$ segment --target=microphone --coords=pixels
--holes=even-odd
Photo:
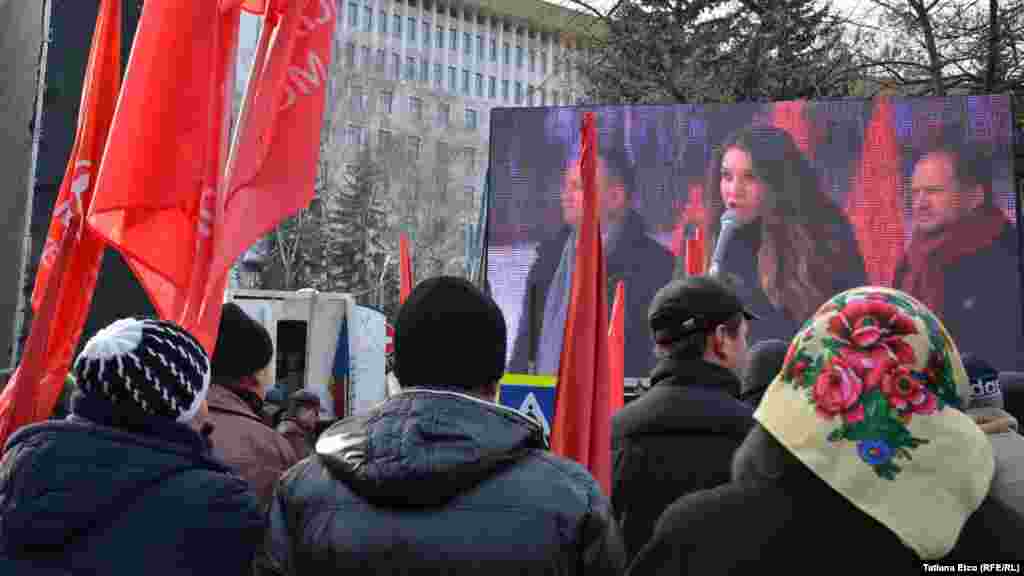
[[[712,257],[708,272],[708,276],[716,276],[719,274],[726,251],[728,245],[739,229],[740,225],[734,210],[730,209],[722,213],[720,230]]]

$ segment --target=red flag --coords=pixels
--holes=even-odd
[[[88,314],[105,246],[103,240],[85,226],[84,219],[93,200],[94,174],[100,162],[116,104],[121,80],[121,0],[105,0],[100,4],[84,81],[76,136],[54,209],[48,234],[40,259],[32,300],[35,316],[21,364],[0,396],[0,446],[16,428],[48,418],[61,392]]]
[[[320,132],[323,120],[336,14],[335,3],[328,0],[304,0],[284,3],[274,1],[262,30],[237,134],[220,229],[215,246],[212,270],[217,275],[226,273],[234,262],[254,243],[285,219],[307,206],[314,197],[320,148]]]
[[[412,266],[410,257],[408,240],[405,233],[401,233],[399,239],[400,263],[400,303],[404,303],[412,290],[413,280]]]
[[[215,334],[197,332],[199,322],[215,317],[218,323],[223,294],[205,311],[202,296],[226,281],[209,274],[214,238],[222,212],[222,189],[239,15],[239,6],[222,11],[217,2],[193,0],[174,2],[148,2],[144,5],[98,181],[88,223],[125,257],[162,318],[173,320],[192,331],[209,352],[215,342]]]
[[[812,130],[803,113],[804,101],[789,101],[787,102],[778,102],[772,105],[772,124],[789,132],[802,152],[810,158],[814,158],[814,148],[812,144]]]
[[[617,284],[611,317],[608,339],[608,344],[610,356],[609,367],[609,377],[611,389],[610,400],[612,415],[624,406],[624,380],[625,376],[624,365],[624,284],[621,279]]]
[[[877,285],[891,285],[897,264],[902,256],[905,236],[903,212],[903,187],[902,156],[893,120],[893,108],[889,99],[883,97],[876,101],[874,112],[865,132],[860,169],[847,201],[847,211],[865,261],[869,283]]]
[[[559,367],[555,414],[551,438],[553,451],[578,462],[587,467],[608,494],[611,487],[611,466],[610,445],[611,429],[608,336],[607,271],[601,243],[596,179],[597,175],[597,142],[594,113],[586,112],[583,117],[581,157],[581,171],[583,182],[582,216],[577,229],[575,262],[568,310]]]

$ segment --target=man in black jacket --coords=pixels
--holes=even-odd
[[[643,219],[631,207],[634,173],[631,162],[620,148],[601,149],[598,164],[598,192],[603,244],[607,260],[609,303],[618,280],[625,281],[625,377],[637,377],[647,374],[654,365],[644,315],[630,312],[645,310],[657,290],[672,278],[673,262],[671,253],[646,234]],[[535,286],[537,306],[541,321],[537,352],[537,373],[555,375],[561,350],[561,342],[568,304],[575,243],[574,231],[582,206],[582,179],[577,162],[567,172],[561,196],[563,215],[566,225],[552,238],[540,244],[537,249],[537,258],[528,275],[527,288],[509,367],[510,372],[524,373],[528,370],[530,331],[530,287]]]
[[[624,571],[624,553],[608,500],[590,474],[578,464],[548,453],[541,428],[529,418],[494,402],[505,359],[506,325],[495,302],[464,280],[439,276],[418,284],[398,313],[394,336],[395,371],[403,390],[368,413],[348,418],[332,426],[318,439],[314,454],[285,473],[277,487],[270,510],[266,553],[276,573],[298,576],[331,573],[347,574],[460,575],[613,575]]]
[[[728,482],[732,455],[753,424],[752,409],[735,398],[740,388],[739,371],[746,366],[748,321],[756,318],[727,286],[710,277],[692,277],[672,282],[657,292],[649,308],[649,323],[655,339],[655,353],[659,360],[651,376],[652,389],[613,416],[613,508],[622,528],[629,559],[636,555],[650,537],[657,519],[666,507],[682,495]]]

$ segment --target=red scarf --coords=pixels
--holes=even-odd
[[[944,298],[944,274],[946,267],[951,266],[963,257],[973,254],[990,245],[999,237],[1008,221],[1001,210],[991,205],[985,205],[952,224],[939,234],[931,237],[916,237],[912,240],[900,269],[904,272],[897,288],[915,297],[937,314],[942,314]]]

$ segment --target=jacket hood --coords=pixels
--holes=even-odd
[[[7,444],[0,470],[0,550],[16,550],[29,554],[58,552],[74,537],[88,535],[94,525],[109,521],[107,516],[129,511],[133,505],[127,495],[140,487],[190,469],[209,469],[227,473],[228,469],[208,457],[208,444],[202,436],[185,426],[172,422],[154,421],[145,433],[134,433],[99,425],[78,416],[71,416],[68,420],[44,423],[24,428],[11,437]]]
[[[368,501],[382,505],[423,507],[440,506],[521,459],[532,449],[546,448],[543,432],[539,425],[517,411],[455,392],[415,389],[407,389],[367,413],[338,422],[321,436],[316,445],[316,453],[331,473]]]

